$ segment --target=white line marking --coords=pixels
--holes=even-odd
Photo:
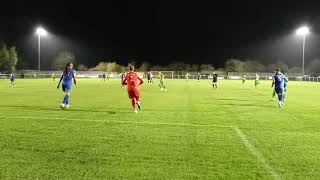
[[[57,120],[75,121],[90,122],[94,122],[111,123],[130,124],[137,124],[156,125],[160,125],[177,126],[181,126],[200,127],[217,127],[228,128],[232,128],[232,126],[228,126],[212,124],[205,125],[197,124],[191,124],[173,123],[160,123],[162,122],[157,123],[142,121],[113,121],[97,119],[84,119],[68,118],[50,117],[31,117],[22,116],[24,117],[18,116],[6,116],[0,115],[0,118],[15,119],[38,119]]]
[[[279,180],[281,179],[280,177],[275,171],[268,163],[264,157],[262,155],[249,141],[246,136],[238,127],[234,127],[234,131],[235,130],[237,134],[245,145],[250,152],[254,155],[255,155],[258,160],[263,166],[268,173],[270,173],[275,180]]]

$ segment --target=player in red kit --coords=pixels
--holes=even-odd
[[[130,99],[131,99],[133,109],[136,114],[138,112],[136,106],[138,106],[139,110],[141,110],[140,101],[140,96],[139,87],[143,82],[143,81],[134,70],[134,66],[129,65],[130,72],[127,73],[123,81],[122,82],[123,85],[127,85],[128,89],[128,94]]]

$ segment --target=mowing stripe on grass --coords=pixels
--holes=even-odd
[[[250,152],[254,155],[255,155],[258,160],[263,166],[268,173],[270,173],[275,180],[279,180],[281,179],[280,177],[275,171],[268,163],[266,160],[258,150],[251,144],[247,138],[247,137],[238,127],[234,127],[234,129],[241,140],[245,145]]]
[[[215,127],[228,128],[232,128],[232,126],[219,125],[215,124],[207,124],[209,125],[202,124],[204,125],[198,124],[192,124],[174,123],[160,123],[162,122],[156,123],[152,122],[140,121],[113,121],[97,119],[84,119],[68,118],[50,117],[30,117],[22,116],[24,117],[14,116],[4,116],[0,115],[0,118],[15,119],[38,119],[57,120],[74,121],[91,122],[95,122],[110,123],[129,124],[149,125],[158,125],[177,126],[181,126],[200,127]]]

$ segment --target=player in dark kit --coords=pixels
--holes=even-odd
[[[122,83],[123,85],[127,85],[128,89],[128,94],[130,99],[131,99],[133,109],[136,114],[138,112],[136,106],[138,106],[139,110],[141,110],[140,101],[140,95],[139,88],[142,83],[143,85],[143,81],[134,70],[134,66],[129,66],[129,70],[131,70],[126,74],[125,78]]]
[[[106,73],[103,73],[102,76],[103,81],[105,82],[106,80]]]
[[[217,89],[217,87],[218,75],[215,73],[213,73],[213,81],[212,79],[213,90]]]
[[[121,80],[120,84],[121,82],[121,84],[122,89],[124,85],[123,82],[125,78],[126,74],[125,72],[120,75]]]
[[[15,73],[11,73],[10,76],[10,87],[16,86],[15,85]]]
[[[201,79],[201,73],[198,73],[197,76],[197,80],[200,81]]]
[[[147,74],[147,79],[148,83],[153,83],[152,75],[150,71],[148,71]]]

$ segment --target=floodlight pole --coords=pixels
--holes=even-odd
[[[40,66],[41,52],[41,36],[42,35],[38,34],[38,70],[40,73]]]
[[[305,66],[304,68],[305,64],[305,43],[306,35],[303,35],[303,48],[302,57],[303,55],[302,60],[302,76],[306,75],[305,74]]]

